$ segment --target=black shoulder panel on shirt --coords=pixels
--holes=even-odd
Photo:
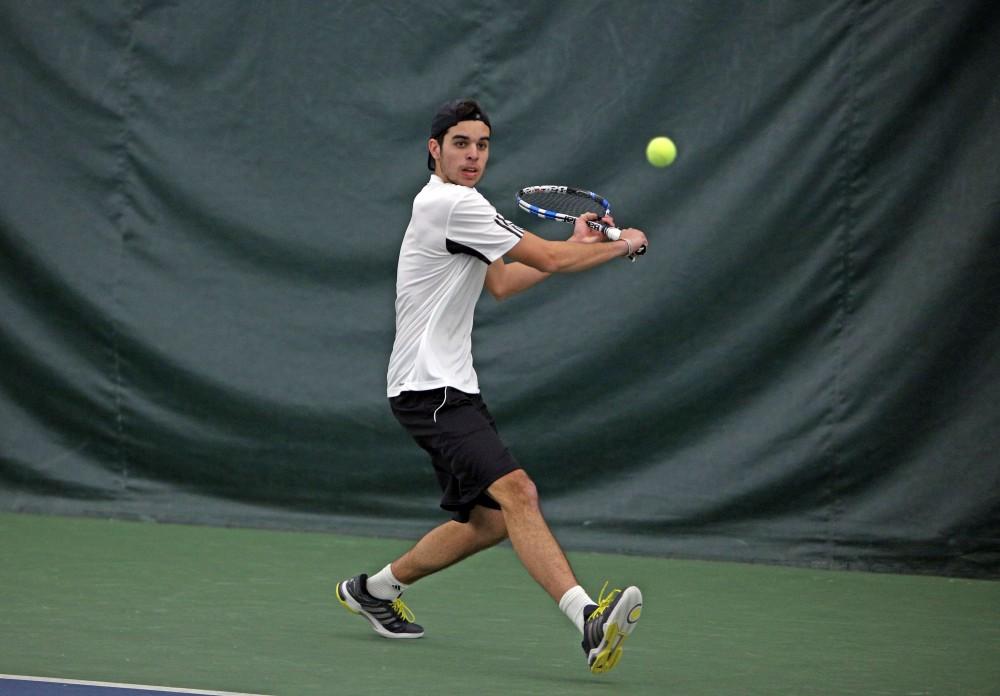
[[[450,239],[446,239],[446,249],[452,254],[464,253],[479,259],[488,265],[491,263],[488,258],[476,250],[470,247]]]

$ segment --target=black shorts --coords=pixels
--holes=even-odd
[[[424,391],[408,391],[389,399],[393,414],[414,439],[430,456],[443,495],[440,504],[443,509],[454,513],[453,519],[460,522],[468,522],[471,509],[477,505],[495,509],[501,509],[485,490],[502,476],[521,468],[499,437],[494,420],[479,394],[468,394],[451,387]]]

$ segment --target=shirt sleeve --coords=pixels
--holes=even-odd
[[[488,264],[501,257],[520,241],[524,233],[523,229],[502,217],[489,202],[475,190],[470,190],[469,195],[463,196],[453,207],[446,233],[446,241],[448,249],[451,253],[466,253],[476,257]]]

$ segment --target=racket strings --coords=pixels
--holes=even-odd
[[[525,202],[543,209],[577,217],[589,212],[597,213],[599,217],[605,215],[607,211],[605,207],[588,196],[581,196],[560,192],[543,191],[523,194],[522,198]]]

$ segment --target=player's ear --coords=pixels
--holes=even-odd
[[[436,161],[440,161],[440,150],[441,146],[437,139],[433,138],[430,138],[427,145],[428,151],[432,158]]]

